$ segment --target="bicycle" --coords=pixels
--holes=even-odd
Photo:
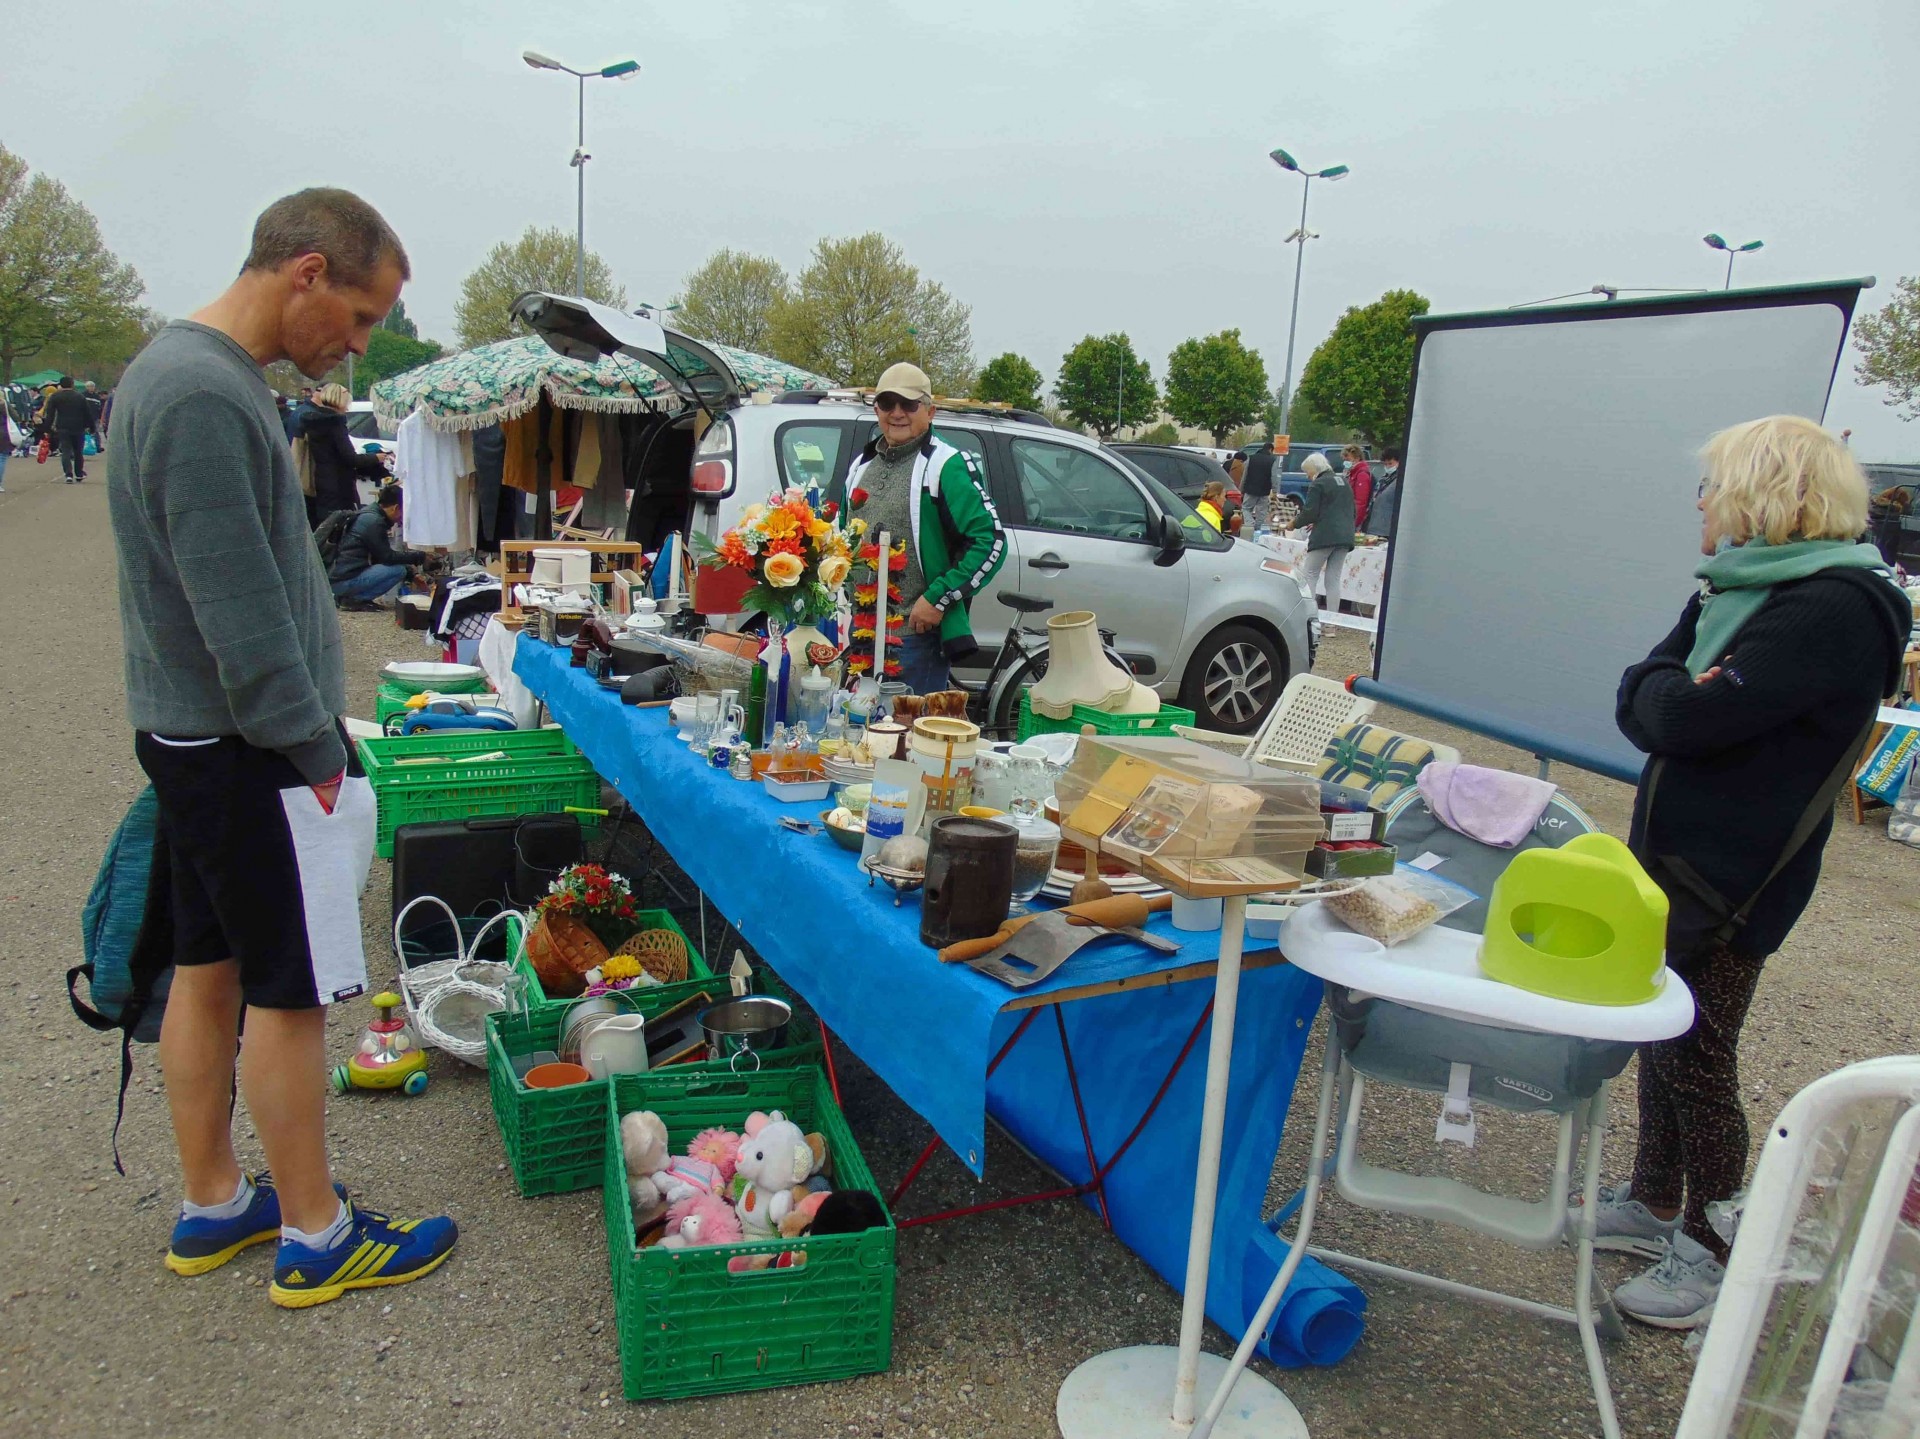
[[[1054,602],[1042,597],[1004,591],[997,596],[1000,603],[1017,612],[1013,623],[1007,628],[1000,647],[984,680],[973,684],[955,677],[955,685],[968,691],[967,716],[981,727],[982,736],[989,740],[1017,740],[1021,693],[1045,676],[1051,647],[1043,631],[1026,629],[1026,618],[1052,610]],[[1115,648],[1113,631],[1099,630],[1103,652],[1116,665],[1132,674],[1132,668]]]

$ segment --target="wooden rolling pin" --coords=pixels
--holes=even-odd
[[[1070,906],[1055,912],[1070,916],[1070,923],[1115,928],[1137,927],[1145,924],[1150,913],[1170,909],[1172,895],[1164,893],[1149,899],[1136,895],[1120,895]],[[938,951],[941,962],[962,962],[987,954],[1006,942],[1024,926],[1042,915],[1029,914],[1008,919],[994,934],[976,939],[957,941]]]

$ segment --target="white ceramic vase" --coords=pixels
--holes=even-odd
[[[1084,704],[1109,711],[1129,698],[1135,683],[1132,675],[1111,661],[1102,649],[1094,612],[1076,611],[1053,616],[1048,622],[1050,653],[1047,673],[1030,691],[1029,702],[1034,712],[1053,719],[1070,719],[1074,704]]]

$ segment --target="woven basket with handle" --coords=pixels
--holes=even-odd
[[[608,956],[606,946],[585,923],[566,915],[548,912],[542,915],[526,937],[526,954],[547,995],[552,998],[566,998],[580,995],[586,986],[585,974],[605,961]]]
[[[646,973],[665,985],[685,980],[689,973],[689,958],[686,943],[678,933],[664,928],[637,932],[622,942],[614,952],[635,958]]]

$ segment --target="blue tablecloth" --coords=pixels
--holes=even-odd
[[[786,982],[979,1175],[985,1166],[987,1110],[1044,1161],[1076,1183],[1090,1177],[1054,1015],[1065,1023],[1096,1152],[1105,1161],[1136,1126],[1213,994],[1213,981],[1153,985],[1066,1004],[1042,1013],[989,1082],[985,1067],[1022,1017],[1004,1010],[1014,991],[963,966],[943,964],[918,939],[919,904],[869,882],[828,835],[796,835],[776,823],[783,813],[814,819],[822,805],[783,804],[711,768],[676,738],[665,709],[631,709],[570,664],[569,652],[522,636],[514,670],[692,878]],[[1238,1336],[1277,1269],[1261,1213],[1295,1078],[1321,991],[1319,982],[1284,964],[1243,974],[1207,1309],[1216,1321]],[[1206,1059],[1204,1028],[1150,1124],[1106,1181],[1109,1216],[1116,1233],[1177,1288],[1183,1283]],[[1088,947],[1025,997],[1153,973],[1215,958],[1217,935],[1184,935],[1157,914],[1149,927],[1189,942],[1174,956],[1116,939]],[[1308,1260],[1277,1326],[1325,1304],[1355,1315],[1365,1302],[1351,1283]],[[1303,1362],[1281,1341],[1269,1349],[1276,1362]]]

